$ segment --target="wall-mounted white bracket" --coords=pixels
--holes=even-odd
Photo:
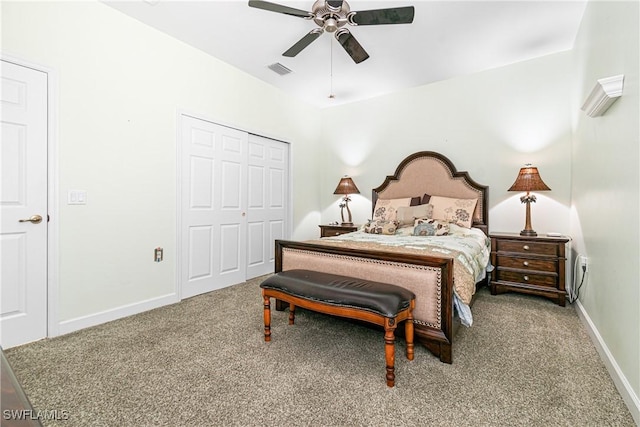
[[[595,117],[603,115],[610,106],[622,95],[623,90],[624,74],[610,77],[597,80],[597,83],[585,101],[581,108],[589,117]]]

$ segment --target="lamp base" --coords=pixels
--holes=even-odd
[[[528,236],[530,237],[537,236],[537,233],[532,229],[531,222],[531,211],[530,206],[531,202],[535,202],[535,196],[530,196],[527,191],[527,196],[522,198],[521,197],[521,201],[526,204],[526,210],[525,227],[520,233],[521,236]]]
[[[348,205],[348,196],[343,197],[343,202],[344,203],[340,204],[341,210],[341,218],[342,222],[341,225],[344,226],[353,226],[352,219],[352,215]],[[347,215],[346,222],[345,219],[344,211],[346,207]]]

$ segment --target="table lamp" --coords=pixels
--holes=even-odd
[[[360,192],[351,178],[345,175],[340,181],[333,194],[345,195],[342,199],[342,203],[340,203],[342,224],[344,226],[352,226],[352,215],[347,203],[351,200],[349,194],[359,194]],[[346,207],[348,217],[346,222],[345,220],[344,211]]]
[[[536,202],[536,196],[529,193],[532,191],[547,191],[551,190],[543,181],[540,176],[537,168],[528,164],[523,168],[521,168],[515,181],[508,191],[526,191],[526,195],[520,198],[521,203],[526,203],[526,218],[525,227],[519,234],[523,236],[537,236],[537,233],[532,229],[531,225],[530,204]]]

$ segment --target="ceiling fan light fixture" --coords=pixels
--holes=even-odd
[[[324,30],[330,33],[331,33],[335,32],[338,28],[338,23],[333,17],[326,19],[324,23]]]

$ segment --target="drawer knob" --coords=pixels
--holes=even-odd
[[[528,250],[531,248],[527,245],[524,245],[523,248],[524,250]]]
[[[522,278],[526,281],[530,280],[528,279],[530,278],[526,275]]]
[[[524,266],[528,266],[529,265],[528,261],[524,261],[523,264]]]

